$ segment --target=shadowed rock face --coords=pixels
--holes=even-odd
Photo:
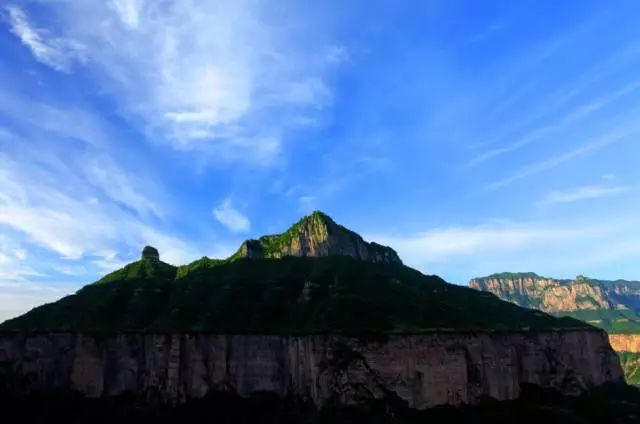
[[[334,222],[329,216],[317,211],[310,215],[303,218],[284,233],[278,235],[264,236],[257,240],[246,240],[233,257],[264,258],[280,258],[286,256],[308,256],[312,257],[336,255],[349,256],[357,259],[379,263],[402,263],[396,252],[391,248],[374,243],[365,242],[361,236]]]
[[[79,333],[0,334],[0,361],[11,361],[19,374],[27,377],[30,389],[48,390],[57,389],[78,391],[92,397],[119,395],[129,391],[170,401],[203,397],[210,391],[227,390],[245,397],[259,390],[283,395],[297,395],[320,404],[332,398],[347,403],[394,394],[405,400],[410,407],[421,408],[444,404],[476,403],[486,395],[502,401],[519,397],[521,384],[528,383],[557,389],[570,395],[609,382],[621,382],[622,375],[616,355],[609,346],[605,333],[593,329],[534,333],[437,333],[418,335],[393,335],[383,342],[367,342],[336,336],[303,336],[297,337],[257,335],[161,334],[128,333],[97,337]]]
[[[145,246],[142,251],[141,258],[142,260],[146,260],[155,263],[160,262],[160,257],[159,252],[156,248],[149,246]]]

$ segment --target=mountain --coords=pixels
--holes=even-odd
[[[572,395],[622,380],[622,371],[604,332],[573,318],[559,318],[500,300],[492,294],[446,283],[438,277],[425,275],[404,265],[393,249],[366,241],[319,211],[302,219],[282,234],[245,242],[229,259],[203,259],[178,267],[162,262],[160,252],[147,245],[140,259],[56,302],[42,306],[0,325],[0,370],[9,369],[18,386],[33,391],[72,390],[94,398],[129,393],[175,402],[221,391],[231,391],[243,397],[265,391],[285,397],[298,396],[320,405],[334,400],[350,404],[365,399],[400,399],[413,409],[445,404],[476,403],[487,396],[500,400],[517,399],[523,387],[530,384]]]
[[[640,282],[622,280],[608,281],[579,276],[574,280],[564,280],[544,277],[530,273],[506,273],[494,274],[487,277],[472,279],[469,284],[471,288],[492,293],[502,299],[524,307],[536,309],[559,316],[571,316],[602,328],[611,333],[640,333]]]
[[[402,263],[396,252],[391,248],[374,243],[365,242],[360,235],[336,223],[328,216],[320,211],[316,211],[312,214],[303,218],[284,233],[277,235],[264,236],[256,240],[246,240],[231,258],[281,258],[286,256],[307,257],[312,257],[336,255],[348,256],[358,259],[378,263]]]
[[[245,333],[292,334],[326,332],[379,332],[422,331],[437,328],[488,330],[506,330],[566,328],[586,328],[582,322],[570,319],[557,319],[548,315],[516,307],[495,297],[444,282],[438,277],[425,275],[403,265],[395,251],[388,247],[366,242],[357,234],[337,224],[324,213],[315,212],[303,218],[282,234],[245,241],[234,255],[225,260],[202,258],[188,265],[177,267],[162,262],[158,251],[149,245],[143,249],[141,259],[109,274],[100,280],[57,302],[38,307],[24,315],[1,324],[0,329],[20,330],[145,331],[199,331]]]
[[[479,290],[492,293],[502,299],[524,307],[540,310],[557,316],[570,317],[582,320],[607,331],[612,345],[619,354],[627,381],[632,384],[640,384],[640,282],[623,280],[602,280],[579,276],[575,280],[557,279],[540,276],[534,273],[501,273],[470,280],[469,287]]]

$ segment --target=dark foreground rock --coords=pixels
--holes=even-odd
[[[110,335],[90,335],[78,333],[0,333],[0,360],[12,374],[22,379],[25,391],[74,391],[93,398],[116,396],[131,393],[146,399],[155,399],[171,403],[204,397],[213,392],[228,391],[247,398],[258,392],[268,392],[281,397],[299,397],[320,406],[335,400],[345,404],[358,404],[363,401],[384,399],[391,395],[403,401],[411,408],[422,409],[439,405],[475,404],[488,397],[498,400],[512,400],[520,397],[522,385],[533,384],[569,395],[576,395],[609,383],[620,383],[623,377],[617,357],[609,345],[606,333],[595,329],[562,330],[541,332],[461,332],[441,330],[429,334],[405,335],[398,334],[375,338],[323,335],[305,336],[256,335],[166,334],[125,333]]]
[[[6,422],[19,422],[23,424],[61,422],[69,424],[78,423],[152,423],[156,424],[175,423],[204,423],[229,424],[246,423],[275,424],[349,424],[356,423],[379,424],[457,423],[526,424],[556,423],[571,424],[603,423],[618,424],[637,423],[640,419],[640,393],[637,389],[622,385],[607,385],[579,397],[564,396],[552,390],[545,390],[535,386],[524,385],[520,399],[511,401],[499,401],[484,399],[476,406],[442,406],[422,411],[408,408],[406,404],[396,399],[372,400],[364,404],[348,406],[330,402],[320,407],[298,398],[288,397],[282,398],[270,393],[256,393],[246,399],[227,392],[214,392],[201,399],[174,405],[142,400],[130,394],[100,399],[86,399],[77,394],[62,392],[41,394],[35,393],[26,397],[8,393],[0,394],[0,409]]]

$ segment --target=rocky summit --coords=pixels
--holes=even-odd
[[[229,391],[245,398],[265,391],[281,397],[297,397],[321,405],[332,402],[348,404],[393,398],[412,408],[478,403],[487,396],[498,400],[516,399],[529,384],[574,395],[623,380],[619,362],[603,331],[572,318],[560,318],[502,301],[492,294],[450,284],[437,277],[425,275],[402,264],[394,249],[369,242],[317,211],[279,235],[247,241],[228,259],[204,258],[179,267],[162,262],[158,250],[146,246],[140,259],[56,302],[42,306],[0,325],[0,360],[27,391],[76,391],[90,397],[106,397],[130,393],[175,402]]]
[[[160,258],[159,251],[155,248],[151,246],[145,246],[142,251],[141,258],[141,260],[144,260],[156,263],[160,261]]]
[[[332,218],[319,211],[303,218],[283,234],[264,236],[256,240],[246,240],[232,258],[279,258],[287,256],[306,257],[314,257],[336,255],[347,256],[376,263],[402,263],[398,255],[392,248],[363,240],[361,236],[334,222]]]

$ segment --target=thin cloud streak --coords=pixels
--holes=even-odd
[[[563,116],[557,123],[541,127],[534,130],[529,133],[516,142],[506,146],[489,150],[475,157],[469,161],[468,166],[473,167],[506,154],[514,152],[535,142],[545,139],[545,137],[572,124],[576,124],[604,108],[606,106],[632,93],[640,88],[640,82],[636,81],[628,85],[613,93],[588,103],[583,104],[575,108]]]
[[[639,134],[638,128],[629,128],[621,130],[615,130],[609,133],[596,138],[589,142],[571,151],[555,157],[533,163],[527,166],[522,170],[508,177],[485,186],[484,191],[493,191],[499,189],[519,180],[541,173],[570,161],[586,155],[592,152],[625,140],[629,136]]]
[[[37,28],[30,23],[27,16],[23,10],[13,4],[4,8],[7,15],[7,19],[12,33],[19,38],[22,43],[30,49],[36,59],[40,62],[58,71],[69,73],[74,62],[84,62],[86,58],[84,47],[79,43],[63,38],[49,37],[46,30]]]
[[[584,200],[595,199],[614,196],[626,193],[631,189],[625,186],[611,186],[591,185],[567,191],[552,191],[543,201],[544,204],[571,203]]]

